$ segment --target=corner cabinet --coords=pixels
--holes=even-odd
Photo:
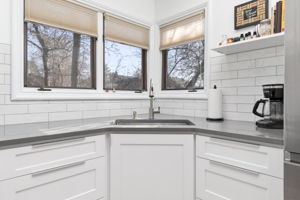
[[[111,134],[110,181],[110,199],[115,200],[194,200],[194,136],[191,134],[172,135],[156,134]]]
[[[197,199],[206,200],[259,200],[283,200],[283,150],[275,148],[268,147],[224,140],[200,136],[196,136],[196,193]]]
[[[11,200],[76,200],[105,200],[106,193],[106,148],[105,135],[98,135],[100,136],[82,138],[73,140],[67,140],[56,142],[52,142],[0,151],[1,158],[5,158],[6,162],[5,166],[0,166],[0,199]]]

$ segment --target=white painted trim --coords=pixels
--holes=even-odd
[[[155,36],[155,47],[154,58],[158,60],[154,61],[156,65],[160,66],[160,68],[155,68],[155,72],[151,74],[157,77],[152,76],[154,83],[155,88],[159,88],[159,91],[157,93],[156,98],[161,99],[205,99],[209,98],[207,96],[210,80],[210,75],[209,50],[210,52],[209,45],[209,4],[207,0],[205,0],[198,6],[186,11],[182,12],[171,17],[163,20],[158,23],[154,28],[153,33]],[[174,21],[193,15],[203,10],[204,8],[205,10],[205,61],[204,78],[205,76],[204,83],[204,89],[191,93],[186,90],[172,91],[165,91],[161,90],[162,86],[161,84],[162,74],[162,54],[159,49],[160,41],[160,25],[167,24]]]
[[[140,94],[129,91],[122,91],[110,92],[108,93],[103,90],[103,23],[103,10],[108,10],[108,8],[104,9],[100,8],[101,5],[92,0],[68,0],[70,1],[89,6],[102,12],[98,12],[98,32],[99,34],[97,42],[96,71],[96,90],[76,89],[59,89],[53,88],[51,92],[43,91],[44,92],[39,91],[35,88],[25,88],[24,84],[24,22],[23,15],[24,17],[24,4],[23,0],[11,0],[12,37],[11,52],[12,59],[11,70],[11,99],[14,100],[73,100],[114,99],[146,99],[147,97],[146,91]],[[144,22],[127,17],[126,18],[137,22],[146,25]],[[150,54],[152,50],[150,48],[148,52]]]

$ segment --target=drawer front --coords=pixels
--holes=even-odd
[[[274,148],[237,142],[201,136],[197,136],[196,139],[197,157],[203,158],[224,163],[257,172],[280,178],[283,178],[283,156],[284,152],[283,149]]]
[[[105,183],[105,158],[98,158],[86,161],[70,163],[67,165],[61,165],[54,168],[50,168],[46,170],[42,170],[35,173],[4,181],[0,181],[0,193],[1,199],[10,200],[72,200],[93,200],[104,199]]]
[[[210,161],[202,158],[197,158],[196,163],[196,182],[197,198],[204,200],[283,200],[283,180],[281,179],[250,171],[214,161]]]
[[[69,164],[67,163],[82,161],[95,158],[100,157],[105,155],[105,135],[101,135],[99,136],[82,138],[71,140],[67,140],[56,142],[35,145],[18,148],[3,150],[0,151],[0,155],[1,159],[5,160],[5,165],[0,165],[0,180],[2,180],[19,176],[24,175],[47,168],[54,167],[58,165]]]

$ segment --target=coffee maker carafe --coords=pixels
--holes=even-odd
[[[259,120],[255,123],[258,127],[272,129],[283,129],[283,105],[284,85],[282,84],[269,84],[267,85],[263,85],[263,89],[264,97],[267,99],[261,99],[256,102],[253,109],[253,113],[258,116],[263,118],[265,119]],[[259,108],[262,103],[262,113],[258,112],[258,108]]]

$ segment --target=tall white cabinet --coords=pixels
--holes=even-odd
[[[190,134],[182,135],[145,134],[111,134],[110,171],[110,200],[194,200],[194,136]]]

